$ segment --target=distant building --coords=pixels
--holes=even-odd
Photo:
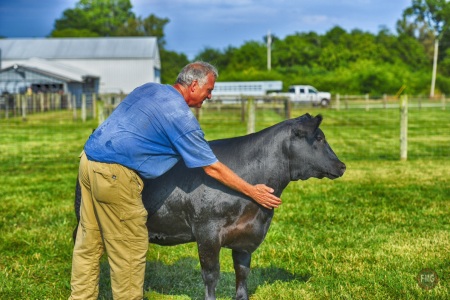
[[[110,38],[58,38],[26,39],[0,39],[0,93],[16,93],[23,92],[30,88],[34,91],[70,93],[77,95],[83,93],[130,93],[134,88],[147,82],[160,82],[161,67],[158,46],[156,37],[112,37]]]

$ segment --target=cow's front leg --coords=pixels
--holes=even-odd
[[[236,300],[247,300],[248,298],[247,282],[246,281],[248,276],[250,272],[251,254],[246,252],[236,251],[238,250],[232,250],[232,255],[233,259],[236,278]]]
[[[219,260],[220,244],[217,242],[209,241],[207,242],[198,242],[198,250],[199,258],[201,266],[202,277],[205,285],[205,300],[212,300],[216,299],[215,292],[216,287],[220,276],[220,265]]]

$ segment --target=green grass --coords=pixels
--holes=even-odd
[[[324,117],[322,128],[336,153],[347,165],[348,169],[343,177],[334,181],[314,179],[291,183],[282,195],[283,205],[277,210],[266,240],[253,255],[249,286],[251,299],[441,299],[447,299],[450,292],[450,167],[450,112],[439,109],[413,109],[409,111],[409,145],[408,162],[399,162],[399,113],[397,109],[383,110],[325,110],[306,108],[294,108],[292,117],[308,112],[314,115],[320,112]],[[85,141],[96,124],[92,119],[85,123],[73,121],[71,111],[29,115],[27,122],[18,119],[0,120],[0,299],[67,299],[70,292],[72,233],[75,223],[73,196],[78,164],[78,156]],[[195,243],[172,247],[150,246],[147,260],[146,285],[148,299],[202,299],[204,291]],[[208,140],[246,134],[246,125],[240,122],[240,111],[204,110],[200,118]],[[234,275],[230,251],[224,248],[221,254],[222,275],[217,291],[219,299],[234,299]],[[439,277],[439,284],[430,291],[420,289],[415,278],[424,267],[434,269]],[[257,111],[257,130],[281,121],[281,117],[272,111]],[[103,259],[100,299],[111,299],[108,265]]]

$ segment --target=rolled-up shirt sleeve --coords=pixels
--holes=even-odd
[[[174,145],[180,155],[183,159],[187,167],[190,168],[202,167],[210,165],[218,161],[218,160],[211,149],[207,141],[205,140],[203,130],[195,130],[188,133],[179,137],[178,139],[174,141]]]

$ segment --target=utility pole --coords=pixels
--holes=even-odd
[[[430,98],[434,98],[435,86],[436,77],[437,67],[438,52],[439,42],[439,37],[437,36],[435,36],[434,53],[433,65],[432,78],[430,94]]]
[[[267,68],[270,72],[271,68],[271,44],[272,42],[270,30],[268,31],[267,40]]]

